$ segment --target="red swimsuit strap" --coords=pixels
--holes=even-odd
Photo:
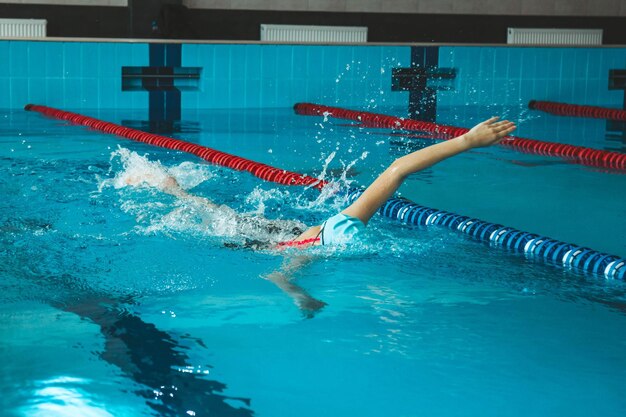
[[[277,248],[287,247],[300,246],[314,243],[320,241],[320,237],[313,237],[315,238],[311,238],[299,241],[286,241],[277,243]]]

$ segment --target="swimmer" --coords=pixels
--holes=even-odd
[[[287,247],[305,248],[320,245],[329,245],[347,243],[364,229],[371,218],[379,209],[398,189],[409,175],[427,168],[439,162],[456,155],[475,148],[493,145],[514,131],[516,127],[514,123],[506,120],[500,121],[498,117],[493,117],[477,125],[461,136],[426,147],[397,159],[369,185],[356,201],[339,213],[331,217],[321,224],[309,228],[303,232],[295,228],[287,232],[281,230],[280,223],[265,219],[258,219],[259,225],[265,225],[269,232],[274,228],[283,235],[291,233],[292,238],[273,247],[280,249]],[[275,284],[291,297],[309,318],[326,304],[312,297],[290,280],[293,272],[308,262],[307,258],[300,256],[292,256],[283,266],[281,270],[269,274],[266,278]],[[209,199],[192,195],[183,189],[172,176],[154,176],[147,174],[141,177],[131,177],[126,180],[127,184],[134,185],[146,183],[178,198],[191,201],[213,208],[219,207]],[[271,246],[263,242],[253,241],[245,246],[254,249],[267,249]]]
[[[256,220],[271,232],[272,230],[293,235],[292,239],[279,243],[276,248],[294,247],[303,248],[313,246],[339,244],[348,242],[365,228],[371,218],[379,209],[398,189],[409,175],[427,168],[445,159],[474,148],[490,146],[498,142],[516,129],[515,123],[506,120],[500,121],[498,117],[493,117],[477,125],[461,136],[426,147],[397,159],[348,207],[319,225],[310,227],[303,232],[296,227],[291,227],[289,231],[282,230],[280,221],[274,222],[265,218]],[[210,208],[219,207],[207,198],[192,195],[182,188],[174,177],[147,173],[145,175],[126,178],[126,184],[131,185],[148,184],[178,198],[198,203]],[[268,249],[268,245],[256,241],[246,246],[256,249]]]

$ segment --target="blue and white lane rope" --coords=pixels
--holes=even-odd
[[[407,224],[424,226],[435,225],[443,226],[470,236],[477,240],[518,252],[522,252],[532,258],[565,268],[573,268],[594,274],[603,275],[607,278],[624,280],[626,276],[626,260],[613,256],[575,245],[558,241],[547,237],[525,232],[509,227],[487,222],[477,219],[427,207],[421,206],[408,200],[399,198],[391,198],[380,208],[379,213],[384,216]],[[353,202],[364,191],[360,189],[351,189],[348,194],[349,201]]]

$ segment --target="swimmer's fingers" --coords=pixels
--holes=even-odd
[[[507,121],[502,121],[492,125],[492,128],[495,133],[499,133],[501,132],[510,130],[511,128],[515,129],[515,125],[513,122]]]
[[[490,118],[479,124],[490,126],[491,125],[492,125],[499,120],[500,117],[498,116],[494,116]]]
[[[489,146],[499,141],[503,137],[514,130],[514,124],[507,120],[499,121],[499,117],[495,116],[475,126],[464,135],[466,141],[471,148],[478,147]]]
[[[501,137],[505,136],[509,134],[515,130],[517,126],[512,122],[506,122],[508,123],[504,124],[498,128],[497,135]]]
[[[516,129],[516,125],[512,122],[507,122],[507,123],[500,126],[495,130],[494,131],[494,143],[499,143],[511,133]]]

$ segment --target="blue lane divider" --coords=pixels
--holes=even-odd
[[[514,251],[524,253],[526,256],[565,268],[572,268],[599,275],[603,275],[607,278],[624,280],[626,276],[626,260],[619,257],[598,252],[591,249],[559,241],[546,237],[521,231],[513,228],[427,207],[421,206],[406,199],[398,198],[391,198],[378,210],[382,215],[408,224],[424,226],[437,225],[466,234],[477,240],[485,242]],[[364,191],[360,189],[351,189],[348,194],[348,201],[353,202]]]

